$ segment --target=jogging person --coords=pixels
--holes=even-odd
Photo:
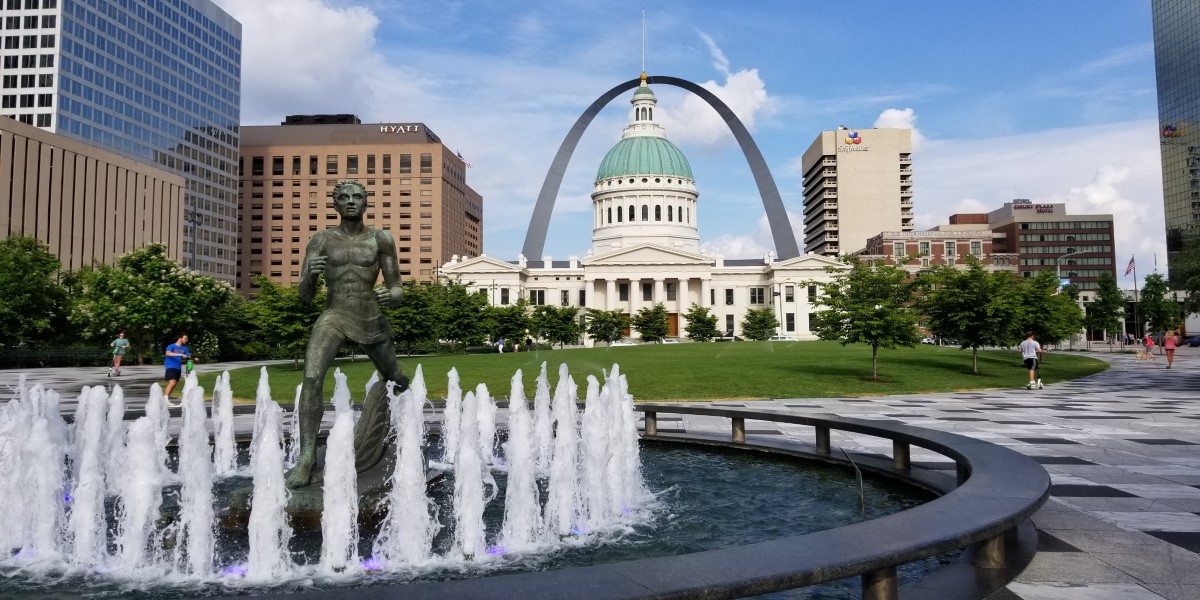
[[[1019,344],[1019,349],[1023,358],[1025,367],[1028,369],[1029,379],[1027,389],[1041,389],[1043,386],[1040,377],[1037,376],[1038,364],[1043,353],[1042,347],[1034,338],[1033,332],[1029,331],[1025,340]]]
[[[130,340],[126,339],[125,332],[120,331],[116,339],[109,345],[112,347],[113,361],[108,373],[109,377],[120,376],[120,369],[123,357],[127,352]]]
[[[183,362],[186,357],[191,362],[190,350],[186,345],[189,337],[185,334],[180,334],[174,342],[166,347],[164,361],[165,373],[164,378],[167,382],[164,394],[168,401],[182,374]]]

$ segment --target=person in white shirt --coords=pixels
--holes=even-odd
[[[1024,360],[1024,365],[1028,369],[1029,377],[1028,389],[1041,389],[1043,386],[1040,378],[1037,376],[1038,364],[1043,353],[1042,347],[1034,338],[1033,332],[1027,332],[1027,338],[1019,344],[1019,350]]]

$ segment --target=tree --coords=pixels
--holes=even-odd
[[[299,359],[303,355],[314,323],[321,313],[324,303],[324,292],[319,292],[313,302],[305,302],[301,299],[297,288],[278,284],[261,275],[254,275],[254,281],[260,289],[252,297],[246,308],[248,320],[261,335],[260,341],[282,351],[284,355],[293,359],[295,368],[299,369]]]
[[[669,333],[668,313],[663,303],[657,303],[653,306],[642,308],[632,319],[631,324],[633,328],[637,330],[641,339],[647,342],[659,342]]]
[[[58,328],[65,329],[65,316],[67,309],[67,299],[66,292],[55,279],[62,264],[45,244],[32,237],[12,236],[0,241],[0,324],[0,344],[17,343],[31,338],[42,339],[55,333]]]
[[[748,310],[741,321],[741,328],[744,336],[749,339],[761,341],[769,339],[777,330],[779,323],[770,307]]]
[[[528,300],[521,298],[514,304],[499,306],[489,306],[490,335],[493,340],[515,340],[517,344],[526,337],[531,325],[531,321],[528,309]]]
[[[873,266],[851,258],[846,260],[851,269],[826,269],[833,277],[832,281],[824,284],[824,293],[816,299],[816,305],[823,308],[812,315],[812,328],[819,338],[837,341],[844,346],[851,343],[865,343],[872,348],[872,378],[878,381],[877,354],[879,348],[893,349],[899,346],[911,347],[921,340],[917,325],[920,317],[913,308],[914,296],[905,271],[889,265]]]
[[[203,329],[208,314],[216,307],[224,306],[234,291],[227,283],[187,270],[168,258],[165,245],[152,244],[119,257],[114,266],[101,265],[84,269],[78,275],[77,282],[79,293],[74,299],[70,318],[85,338],[102,341],[121,330],[125,330],[135,352],[142,353],[183,330],[195,338],[209,332],[219,338],[231,332]]]
[[[392,329],[395,341],[406,353],[411,354],[416,346],[423,343],[433,343],[438,340],[444,319],[439,298],[443,297],[443,286],[439,283],[418,282],[410,279],[403,282],[403,294],[400,305],[394,308],[383,307]]]
[[[975,256],[967,256],[968,269],[959,270],[949,266],[936,266],[933,272],[918,279],[924,292],[918,303],[933,333],[938,336],[956,338],[962,348],[972,348],[972,372],[978,374],[977,352],[980,346],[1009,345],[1020,336],[1019,319],[1021,315],[1020,298],[1012,275],[1005,271],[987,272]]]
[[[537,337],[544,339],[553,344],[557,344],[561,347],[568,343],[577,343],[583,331],[579,318],[579,309],[575,307],[555,307],[547,305],[536,306],[531,319],[531,328]]]
[[[618,309],[607,311],[588,309],[588,321],[586,329],[588,335],[598,342],[612,343],[623,338],[626,330],[630,327],[630,315]]]
[[[443,320],[441,334],[445,340],[464,345],[477,345],[483,343],[490,328],[489,321],[488,300],[484,293],[470,293],[465,285],[459,282],[451,282],[441,287],[439,296],[440,315]]]
[[[1139,297],[1139,311],[1143,321],[1149,325],[1151,331],[1163,331],[1173,329],[1178,326],[1181,316],[1180,306],[1171,296],[1167,281],[1161,274],[1153,273],[1145,277],[1144,286]]]
[[[696,303],[692,303],[688,311],[684,316],[687,322],[685,329],[688,338],[700,342],[710,341],[720,335],[717,316],[712,315],[709,308],[700,306]]]
[[[1021,297],[1021,313],[1019,329],[1024,332],[1033,332],[1037,340],[1044,344],[1057,343],[1077,333],[1083,327],[1083,313],[1077,302],[1077,292],[1072,285],[1060,290],[1060,280],[1053,271],[1039,271],[1035,277],[1021,280],[1018,293]]]
[[[1104,330],[1112,351],[1111,341],[1116,333],[1120,328],[1120,321],[1123,315],[1126,299],[1113,274],[1104,270],[1100,275],[1094,300],[1088,307],[1085,317],[1086,326],[1090,330]]]

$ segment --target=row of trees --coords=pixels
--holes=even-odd
[[[813,314],[812,329],[821,339],[834,340],[844,344],[863,343],[872,347],[872,375],[878,378],[877,355],[879,348],[892,349],[901,346],[912,346],[920,341],[922,327],[935,336],[954,339],[963,348],[971,348],[973,371],[978,372],[977,354],[980,347],[1014,345],[1030,331],[1043,345],[1065,340],[1084,328],[1108,332],[1110,340],[1118,334],[1126,300],[1114,277],[1107,272],[1101,276],[1095,298],[1085,315],[1078,303],[1078,292],[1072,285],[1062,288],[1054,272],[1040,270],[1034,278],[1018,278],[1006,271],[988,271],[975,257],[967,257],[967,269],[939,266],[912,278],[907,272],[889,265],[874,266],[848,258],[849,270],[830,269],[835,281],[824,285],[824,293],[816,300],[821,309]],[[1177,304],[1169,299],[1165,280],[1156,274],[1146,277],[1141,316],[1155,329],[1168,329],[1176,325],[1181,315]]]

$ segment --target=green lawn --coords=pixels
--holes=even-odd
[[[566,362],[583,396],[587,376],[617,363],[628,378],[630,391],[638,401],[842,397],[1019,387],[1028,380],[1017,351],[979,351],[980,375],[971,375],[971,351],[925,345],[879,352],[879,382],[871,380],[870,350],[867,346],[808,341],[784,342],[690,343],[476,355],[451,355],[400,357],[402,368],[409,377],[420,364],[432,398],[444,398],[447,372],[453,367],[458,369],[464,392],[483,382],[495,397],[508,397],[511,377],[519,369],[523,370],[526,395],[532,399],[535,379],[542,362],[546,362],[553,390],[559,364]],[[1105,371],[1107,363],[1078,353],[1049,353],[1040,374],[1047,385]],[[268,367],[274,400],[290,403],[303,375],[289,364]],[[360,358],[359,362],[340,361],[336,364],[346,373],[353,398],[361,401],[364,384],[374,370],[369,362]],[[245,368],[230,373],[235,398],[253,400],[259,376],[257,368]],[[201,385],[211,391],[215,374],[200,375]],[[332,396],[332,370],[326,380],[325,398]]]

